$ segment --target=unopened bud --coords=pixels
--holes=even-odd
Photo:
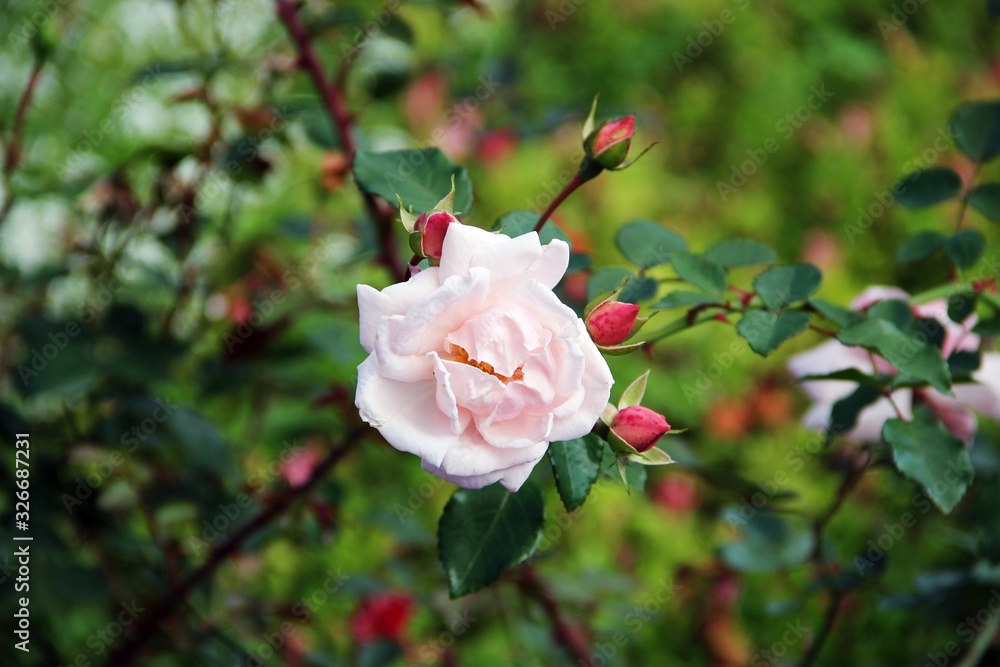
[[[671,428],[664,416],[652,410],[642,406],[629,406],[617,412],[611,427],[613,432],[626,444],[640,453],[650,450],[664,434],[668,432]]]
[[[620,344],[626,340],[634,333],[640,308],[638,305],[615,301],[607,301],[597,307],[587,315],[586,320],[587,329],[595,343],[601,346],[612,346]]]

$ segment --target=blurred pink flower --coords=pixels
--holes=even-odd
[[[310,478],[316,466],[322,458],[322,450],[314,444],[310,444],[291,455],[281,463],[281,474],[290,488],[297,488],[305,484]]]
[[[695,481],[687,477],[679,475],[671,475],[655,486],[651,495],[655,503],[675,513],[683,515],[698,507],[700,500],[698,489]]]
[[[955,384],[953,398],[928,387],[915,389],[903,388],[892,392],[891,397],[905,418],[911,419],[914,403],[925,403],[950,432],[970,444],[977,429],[976,412],[1000,420],[1000,353],[983,353],[980,369],[972,375],[977,384]],[[880,357],[875,357],[874,369],[871,354],[862,348],[846,346],[835,340],[830,340],[811,350],[792,357],[787,365],[796,378],[812,375],[821,375],[851,368],[867,373],[894,374],[898,371]],[[959,325],[948,318],[946,299],[912,307],[919,317],[934,319],[944,327],[945,335],[942,351],[945,358],[957,351],[976,351],[980,343],[979,336],[970,332],[977,320],[974,314]],[[827,429],[834,403],[850,395],[857,388],[855,383],[836,381],[808,381],[801,384],[814,403],[802,420],[808,428]],[[880,398],[861,412],[855,427],[844,435],[855,440],[876,441],[880,439],[884,422],[898,415],[888,398]],[[851,303],[853,309],[864,310],[883,300],[909,300],[909,295],[898,288],[875,286],[867,289]]]

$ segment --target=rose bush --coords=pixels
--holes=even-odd
[[[897,389],[891,393],[892,402],[887,398],[880,398],[860,412],[856,426],[843,435],[856,440],[873,441],[881,440],[882,428],[886,421],[897,416],[896,406],[906,419],[911,419],[914,403],[924,403],[952,434],[970,444],[977,430],[977,412],[1000,420],[1000,353],[983,353],[979,370],[972,374],[976,384],[956,384],[953,388],[954,396],[948,396],[930,387]],[[852,368],[866,373],[894,375],[899,372],[883,358],[872,355],[863,348],[846,346],[834,339],[789,359],[789,370],[798,378],[831,373]],[[945,329],[942,353],[945,358],[958,351],[974,352],[980,348],[980,337],[970,331],[978,319],[973,314],[959,324],[949,319],[947,301],[942,299],[913,307],[914,314],[922,318],[933,319]],[[806,381],[801,385],[814,403],[802,420],[808,428],[826,429],[834,403],[849,396],[857,387],[856,383],[836,381]],[[884,300],[908,301],[910,297],[905,291],[892,287],[874,286],[867,289],[852,302],[852,309],[865,310]]]
[[[609,367],[590,338],[581,319],[551,291],[568,269],[569,245],[557,239],[542,247],[535,232],[514,238],[459,224],[450,224],[445,237],[439,267],[426,268],[405,282],[378,291],[367,285],[358,285],[361,344],[371,355],[360,365],[356,404],[363,419],[376,428],[394,448],[420,456],[424,469],[466,488],[479,488],[498,482],[510,491],[519,489],[552,440],[568,440],[588,434],[607,404],[613,382]]]

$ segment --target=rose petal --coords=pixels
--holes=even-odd
[[[471,260],[471,265],[485,268],[490,271],[491,277],[497,287],[506,282],[506,287],[517,287],[526,280],[533,279],[550,289],[554,288],[562,278],[568,268],[569,256],[569,246],[561,240],[554,239],[548,244],[542,247],[537,233],[530,232],[498,245],[479,251]]]
[[[973,379],[979,384],[963,384],[955,385],[953,389],[959,401],[979,413],[989,416],[995,420],[1000,420],[1000,353],[983,353],[980,368],[973,375]]]
[[[498,449],[519,448],[526,448],[540,443],[547,444],[553,423],[553,415],[549,413],[535,414],[519,409],[510,419],[502,420],[494,417],[503,409],[507,395],[505,395],[494,414],[484,419],[477,419],[476,427],[487,443]]]
[[[409,280],[389,286],[379,291],[367,285],[357,285],[360,326],[360,341],[363,348],[369,352],[373,350],[378,321],[384,317],[405,314],[412,307],[431,297],[434,291],[440,287],[437,267],[432,267],[414,276]]]
[[[441,365],[449,376],[448,382],[459,406],[477,415],[486,416],[493,412],[504,393],[504,385],[499,379],[482,371],[475,367],[466,364],[445,359],[440,361]]]
[[[856,310],[866,310],[881,301],[894,300],[908,301],[910,297],[908,293],[898,288],[890,286],[871,286],[866,289],[851,302],[850,307]]]
[[[423,382],[401,382],[385,378],[380,375],[374,357],[369,357],[359,366],[358,387],[356,395],[356,405],[363,420],[378,429],[387,442],[398,450],[414,454],[436,465],[440,465],[447,453],[461,443],[461,437],[452,432],[452,420],[437,407],[435,383],[433,379]]]
[[[556,417],[550,435],[551,440],[566,440],[581,437],[592,430],[597,418],[607,405],[614,379],[604,357],[590,340],[582,321],[578,323],[579,341],[579,349],[583,352],[585,369],[581,378],[581,391],[576,392],[561,407],[576,406],[568,411],[557,408],[554,412]]]
[[[481,488],[499,481],[506,488],[512,492],[518,490],[547,449],[547,443],[539,443],[529,447],[498,449],[480,441],[469,440],[449,451],[442,464],[436,465],[432,462],[425,462],[423,468],[434,474],[465,488]]]
[[[496,234],[468,225],[450,227],[444,239],[440,268],[442,283],[450,277],[468,275],[472,266],[472,258],[485,249],[510,241],[510,237],[500,234]]]
[[[464,488],[477,489],[499,482],[510,492],[517,492],[530,475],[541,456],[537,459],[505,469],[477,475],[455,475],[447,473],[442,469],[431,465],[424,461],[422,465],[423,469],[439,477]]]
[[[971,443],[977,431],[978,422],[974,414],[962,406],[957,390],[955,399],[932,389],[921,391],[921,395],[935,417],[941,421],[945,428],[955,436],[967,443]]]
[[[448,341],[465,349],[471,359],[490,364],[495,372],[506,377],[511,377],[525,362],[531,352],[540,348],[551,335],[547,335],[538,327],[536,319],[522,309],[514,307],[507,307],[490,310],[474,317],[448,336]]]
[[[454,434],[459,435],[466,429],[471,419],[469,411],[460,407],[455,394],[450,385],[451,375],[441,359],[435,352],[431,354],[434,364],[437,384],[436,403],[441,412],[449,416],[451,423],[451,429]]]

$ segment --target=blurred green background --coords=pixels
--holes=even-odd
[[[203,559],[216,534],[244,521],[293,483],[295,472],[336,444],[353,418],[353,382],[364,353],[357,342],[355,284],[388,285],[347,166],[309,80],[295,69],[295,52],[267,0],[7,2],[0,4],[0,112],[5,148],[26,80],[40,67],[16,168],[3,171],[0,238],[0,420],[5,432],[32,433],[32,654],[8,653],[16,665],[104,664],[122,602],[152,600]],[[961,100],[994,97],[1000,76],[985,2],[578,0],[305,4],[302,13],[331,74],[345,55],[357,55],[346,80],[362,149],[438,146],[472,174],[476,203],[463,220],[486,228],[510,209],[543,209],[581,158],[579,128],[595,92],[603,115],[637,114],[637,146],[660,142],[636,167],[592,181],[560,207],[556,219],[596,267],[626,264],[612,243],[617,226],[637,218],[650,218],[683,235],[695,251],[734,236],[765,240],[787,261],[809,260],[824,269],[823,297],[844,304],[868,284],[896,284],[915,293],[947,278],[946,262],[899,268],[893,259],[900,240],[920,229],[950,229],[955,211],[904,212],[883,203],[889,186],[907,172],[936,162],[971,171],[952,148],[947,118]],[[812,518],[826,508],[857,448],[847,442],[815,453],[815,436],[796,424],[805,404],[777,356],[765,361],[751,353],[728,326],[672,338],[653,349],[648,403],[691,432],[667,446],[685,464],[650,471],[645,492],[630,495],[609,476],[579,512],[567,518],[543,461],[534,472],[549,496],[546,538],[535,561],[568,614],[593,628],[594,664],[797,665],[809,643],[788,627],[819,631],[826,596],[808,565],[745,574],[719,559],[719,548],[738,536],[721,511],[742,501],[717,475],[735,475],[766,490],[784,472],[768,508]],[[541,610],[507,584],[451,601],[435,551],[435,524],[453,487],[422,472],[416,458],[393,451],[373,432],[309,498],[229,560],[149,645],[142,665],[567,664]],[[915,486],[887,467],[872,471],[828,528],[827,554],[848,567],[909,510],[919,518],[853,586],[818,664],[892,667],[930,664],[950,641],[966,646],[960,623],[983,609],[1000,574],[973,550],[977,517],[994,515],[996,484],[962,503],[954,521],[920,510]],[[365,643],[352,622],[363,599],[385,591],[401,591],[412,600],[412,617],[396,644]],[[81,328],[36,376],[19,371],[74,322]],[[975,451],[981,476],[996,472],[996,425],[985,424]],[[651,366],[642,354],[611,360],[620,386]],[[0,542],[11,543],[13,499],[4,493]],[[133,445],[126,435],[153,416],[158,399],[169,408]],[[9,558],[4,569],[3,616],[14,607]],[[564,285],[566,299],[579,305],[583,284],[578,276]],[[5,488],[13,488],[13,454],[0,463]],[[337,590],[319,603],[316,593],[336,574]],[[805,334],[788,348],[806,349],[820,340]],[[976,223],[994,244],[998,230]],[[979,664],[1000,664],[996,650]]]

